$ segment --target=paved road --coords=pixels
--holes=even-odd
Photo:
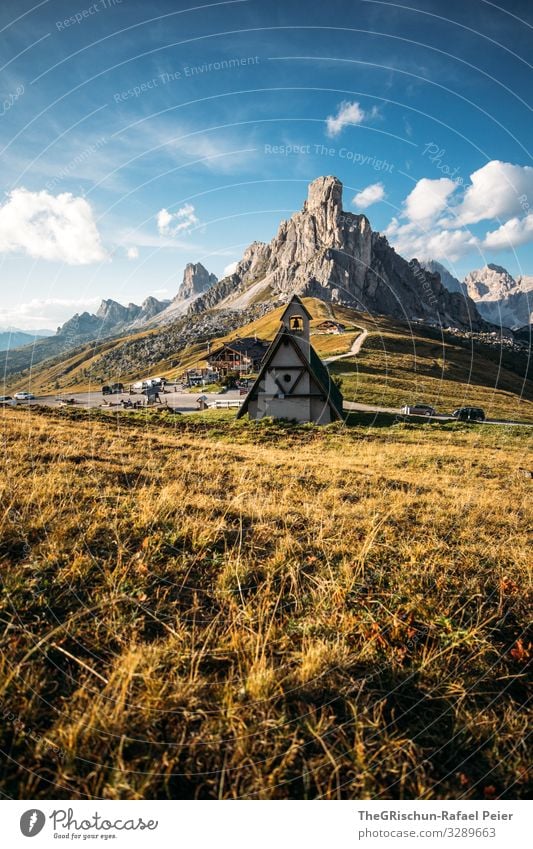
[[[442,422],[455,422],[456,420],[453,416],[445,414],[439,414],[432,416],[411,415],[402,413],[400,408],[381,407],[364,405],[344,400],[344,409],[350,411],[357,411],[396,414],[399,420],[407,420],[411,418],[415,421]],[[533,427],[533,423],[520,421],[487,419],[483,422],[477,424],[492,425]]]
[[[139,394],[122,393],[122,394],[102,396],[100,391],[92,392],[76,392],[39,396],[32,402],[17,402],[21,406],[30,403],[53,407],[65,406],[61,399],[68,400],[75,400],[71,407],[89,409],[93,408],[112,409],[122,409],[122,401],[126,402],[130,401],[145,404],[146,396]],[[197,398],[204,393],[199,389],[193,393],[171,391],[159,394],[163,405],[158,404],[152,405],[156,408],[167,406],[182,412],[192,412],[198,410]],[[206,396],[210,404],[215,401],[244,400],[237,389],[219,394],[210,393]]]
[[[32,402],[18,402],[18,406],[23,406],[30,403],[53,407],[62,406],[60,398],[75,399],[72,407],[85,409],[96,408],[122,410],[121,400],[128,400],[144,402],[146,396],[123,394],[102,397],[101,392],[92,392],[65,394],[61,396],[55,395],[39,396]],[[348,411],[355,411],[394,414],[403,420],[411,418],[419,422],[423,420],[440,422],[455,421],[451,416],[443,414],[429,417],[411,416],[401,413],[401,409],[391,407],[368,405],[344,400],[344,409]],[[166,406],[182,413],[193,413],[198,411],[197,399],[202,393],[200,389],[194,393],[174,392],[161,393],[162,405],[156,404],[154,409]],[[212,393],[208,395],[209,403],[219,400],[224,402],[244,399],[236,389],[227,392],[218,394]],[[489,419],[483,423],[487,425],[516,426],[533,427],[533,423]]]

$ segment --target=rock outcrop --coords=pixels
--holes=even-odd
[[[91,314],[86,311],[80,314],[77,313],[70,319],[58,328],[56,335],[68,340],[73,344],[80,340],[84,341],[87,339],[96,337],[99,333],[103,324],[103,319],[97,315]]]
[[[483,268],[473,271],[466,275],[464,282],[470,297],[475,301],[479,312],[489,322],[511,328],[519,328],[533,321],[533,277],[521,276],[516,281],[505,268],[495,264],[489,264]]]
[[[137,317],[137,322],[147,322],[167,308],[170,302],[169,300],[160,301],[152,296],[148,296],[142,303],[139,314]]]
[[[184,270],[182,283],[176,295],[163,311],[156,317],[153,323],[161,325],[174,321],[186,314],[196,300],[208,293],[217,284],[218,278],[207,270],[201,263],[188,263]]]
[[[112,299],[103,299],[96,314],[107,326],[114,326],[122,324],[128,324],[134,321],[139,315],[141,308],[137,305],[130,302],[126,307]]]
[[[318,297],[324,300],[342,303],[367,311],[387,314],[404,319],[416,318],[439,323],[479,328],[484,324],[472,301],[460,293],[451,293],[442,284],[439,274],[427,272],[417,260],[408,262],[396,253],[383,235],[373,232],[367,216],[342,211],[342,184],[335,176],[319,177],[309,185],[308,196],[301,211],[281,223],[276,236],[269,244],[254,242],[245,252],[232,275],[222,279],[190,306],[190,313],[198,313],[214,307],[243,308],[263,300],[286,300],[292,293]]]
[[[473,299],[480,300],[488,296],[493,300],[501,299],[505,297],[517,287],[516,282],[506,269],[495,264],[490,264],[480,269],[468,273],[465,278],[464,282],[470,295]]]
[[[174,300],[185,300],[201,294],[205,292],[217,282],[218,278],[213,274],[208,272],[206,268],[200,263],[188,263],[185,268],[182,283]]]

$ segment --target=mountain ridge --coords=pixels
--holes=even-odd
[[[307,197],[301,210],[280,223],[277,233],[269,243],[254,242],[247,248],[232,274],[220,280],[190,306],[189,313],[194,314],[213,308],[241,308],[262,300],[285,300],[294,293],[352,306],[356,308],[400,318],[416,318],[440,324],[481,329],[485,324],[471,299],[461,294],[449,292],[441,282],[439,274],[427,271],[417,259],[406,260],[394,251],[383,234],[373,231],[367,216],[342,210],[342,182],[333,176],[318,177],[309,185]]]
[[[479,312],[489,322],[515,329],[531,323],[533,319],[533,277],[522,275],[516,279],[503,267],[496,264],[490,263],[479,269],[473,270],[465,276],[464,283],[469,294],[475,302]]]
[[[310,185],[301,210],[279,224],[277,232],[269,242],[254,241],[247,247],[232,273],[219,280],[200,263],[187,263],[180,286],[172,300],[161,300],[149,295],[140,306],[130,302],[125,306],[112,299],[103,299],[95,315],[85,312],[73,316],[58,329],[55,336],[37,340],[29,346],[3,352],[2,366],[6,375],[16,373],[87,343],[125,337],[131,334],[175,325],[188,338],[187,326],[200,327],[195,318],[225,313],[243,314],[255,307],[265,311],[274,309],[295,293],[367,312],[444,328],[448,327],[477,332],[492,332],[505,325],[497,305],[484,303],[490,294],[471,283],[470,292],[479,298],[480,310],[468,295],[467,285],[459,281],[435,260],[404,259],[391,247],[383,234],[373,230],[367,216],[342,210],[342,183],[334,176],[318,177]],[[488,275],[498,276],[507,275],[500,288],[513,307],[516,289],[533,291],[533,277],[524,276],[516,281],[500,266],[486,266]],[[518,312],[513,318],[515,327],[530,324],[530,315]]]
[[[24,331],[17,328],[11,328],[0,328],[0,352],[15,348],[33,344],[38,340],[46,338],[51,335],[53,335],[53,331],[46,332],[38,331]]]

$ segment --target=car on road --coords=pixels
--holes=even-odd
[[[106,385],[102,386],[102,395],[118,394],[122,394],[124,391],[124,387],[123,383],[119,382],[118,383],[114,383],[110,385]]]
[[[486,417],[484,410],[482,408],[472,407],[462,407],[457,409],[452,413],[452,417],[460,421],[470,422],[475,421],[481,422],[485,421]]]
[[[423,404],[416,404],[411,406],[408,405],[401,408],[401,413],[407,415],[430,416],[435,416],[437,413],[435,409],[432,406]]]
[[[17,402],[12,396],[0,396],[0,406],[16,406]]]
[[[35,395],[29,392],[18,392],[14,394],[14,399],[18,401],[26,401],[35,400]]]

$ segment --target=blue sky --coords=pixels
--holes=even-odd
[[[403,255],[438,258],[458,276],[492,261],[504,265],[514,274],[533,274],[533,172],[529,147],[533,8],[527,0],[495,3],[484,0],[406,0],[406,4],[360,0],[322,2],[238,0],[220,3],[59,0],[5,0],[0,10],[0,148],[2,152],[0,212],[1,324],[28,328],[55,327],[76,311],[95,310],[101,297],[139,302],[150,293],[162,298],[176,294],[186,261],[200,261],[219,277],[253,240],[270,240],[280,222],[302,206],[308,182],[320,175],[335,174],[344,182],[344,209],[367,214],[374,229],[383,231]]]

